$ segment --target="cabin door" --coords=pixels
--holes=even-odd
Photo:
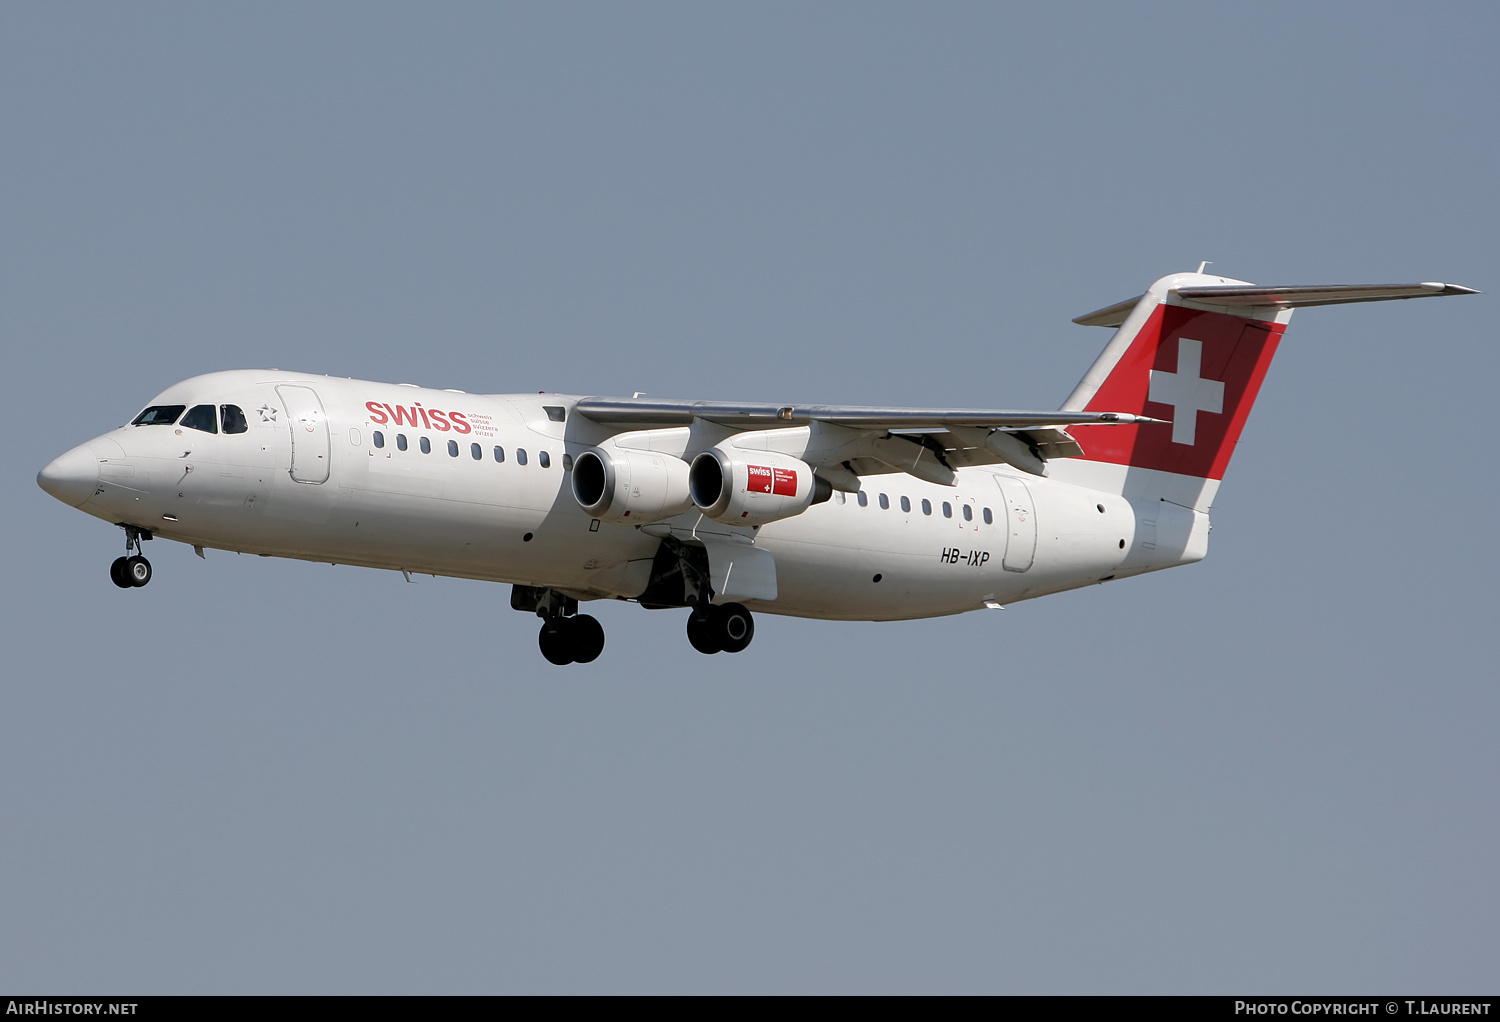
[[[276,389],[285,408],[291,433],[291,477],[296,482],[313,484],[324,483],[329,478],[330,440],[326,415],[316,392],[306,386],[278,385]]]

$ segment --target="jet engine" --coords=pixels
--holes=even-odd
[[[573,495],[581,507],[595,517],[611,523],[636,524],[650,523],[675,516],[690,508],[693,503],[689,490],[689,465],[681,459],[668,454],[634,450],[591,448],[575,456],[572,474]]]
[[[798,515],[813,504],[827,501],[833,492],[828,480],[816,476],[808,464],[791,456],[774,452],[715,447],[700,453],[691,464],[688,487],[692,500],[707,516],[727,524],[758,525]]]

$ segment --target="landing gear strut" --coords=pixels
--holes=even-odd
[[[701,653],[710,654],[721,652],[737,653],[746,649],[754,637],[754,624],[752,615],[743,605],[736,603],[714,605],[704,603],[694,610],[687,623],[687,633],[690,644]]]
[[[577,600],[548,588],[513,585],[511,602],[514,609],[534,612],[543,620],[538,638],[540,651],[546,660],[557,665],[592,662],[601,654],[605,644],[604,629],[593,616],[577,614]]]
[[[140,552],[142,539],[149,540],[153,537],[150,532],[128,525],[124,525],[126,536],[126,555],[115,560],[110,567],[110,579],[120,588],[142,587],[148,584],[152,577],[152,568],[150,563]]]
[[[737,653],[747,648],[754,636],[753,616],[743,605],[736,603],[716,605],[711,602],[714,595],[707,551],[701,546],[688,544],[667,536],[658,548],[647,589],[638,599],[641,605],[655,609],[686,606],[693,609],[687,623],[687,637],[693,648],[704,654],[723,652]]]

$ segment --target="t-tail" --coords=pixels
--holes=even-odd
[[[1387,285],[1307,285],[1265,287],[1199,272],[1173,274],[1156,281],[1145,294],[1074,319],[1075,323],[1118,328],[1105,348],[1061,408],[1067,410],[1132,412],[1165,421],[1159,424],[1072,427],[1069,431],[1083,448],[1082,457],[1052,462],[1054,478],[1124,495],[1136,506],[1138,519],[1155,532],[1157,520],[1176,519],[1173,563],[1199,559],[1206,550],[1207,513],[1293,311],[1297,307],[1476,293],[1473,289],[1436,282]]]

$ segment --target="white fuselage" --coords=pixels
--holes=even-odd
[[[1207,515],[1055,479],[1028,475],[1004,466],[960,469],[953,487],[937,486],[903,473],[865,476],[861,494],[841,492],[793,517],[754,528],[721,524],[695,510],[646,526],[609,524],[592,518],[573,497],[568,475],[573,457],[618,432],[573,413],[574,398],[558,395],[481,395],[272,371],[234,371],[198,377],[170,387],[154,404],[239,406],[249,422],[245,433],[207,433],[178,424],[125,426],[83,445],[99,461],[99,481],[80,507],[94,516],[199,547],[554,588],[583,598],[635,598],[646,588],[662,537],[752,544],[774,556],[777,599],[745,602],[763,612],[829,619],[889,620],[954,614],[1201,559],[1206,549]]]

